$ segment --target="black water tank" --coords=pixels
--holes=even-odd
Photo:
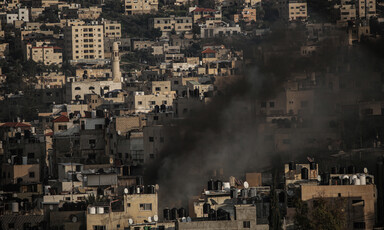
[[[347,172],[346,168],[344,167],[340,167],[339,170],[339,174],[346,174]]]
[[[173,208],[171,211],[171,220],[176,220],[178,217],[178,209],[177,208]]]
[[[128,188],[129,191],[129,194],[135,194],[136,193],[135,188],[135,186],[131,185],[133,186],[129,186],[129,190]]]
[[[181,207],[178,211],[178,214],[179,218],[186,217],[186,209],[182,207],[182,209]]]
[[[204,214],[208,214],[211,207],[209,203],[204,203],[203,208],[203,212]]]
[[[294,161],[290,161],[292,162],[289,162],[289,170],[296,170],[296,165]]]
[[[331,170],[331,174],[337,174],[337,167],[332,167]]]
[[[151,185],[147,185],[147,189],[146,193],[149,194],[155,194],[155,186]]]
[[[224,210],[220,208],[220,209],[217,210],[217,219],[220,220],[227,220],[227,212]]]
[[[354,165],[350,165],[348,168],[348,174],[355,174],[356,173],[356,169]]]
[[[214,209],[210,209],[208,214],[208,218],[211,220],[216,220],[217,218],[217,214],[215,210]]]
[[[208,190],[214,190],[214,182],[212,179],[208,181]]]
[[[304,167],[301,169],[301,179],[305,180],[308,179],[308,169]]]
[[[136,178],[136,185],[143,185],[143,177],[139,176],[137,177]]]
[[[324,185],[329,185],[329,183],[330,175],[327,173],[323,173],[321,176],[321,184]]]
[[[235,198],[234,199],[238,198],[238,193],[236,188],[232,188],[230,191],[231,198]]]
[[[214,184],[214,188],[216,188],[213,190],[222,190],[222,181],[218,180],[216,180]]]
[[[310,170],[316,170],[317,166],[315,162],[310,162]]]
[[[342,184],[345,185],[349,185],[350,183],[350,182],[349,178],[346,178],[342,180]]]
[[[165,220],[170,220],[170,209],[166,208],[163,210],[163,216]]]

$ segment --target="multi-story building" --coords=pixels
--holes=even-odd
[[[191,13],[193,18],[193,22],[196,23],[199,21],[205,20],[209,20],[217,22],[221,22],[222,18],[222,14],[220,10],[211,9],[207,8],[191,7],[190,9],[190,13]]]
[[[359,18],[369,18],[376,15],[376,0],[357,0],[356,3],[357,14]]]
[[[291,221],[294,215],[295,205],[294,200],[297,198],[307,203],[309,210],[313,210],[314,206],[318,199],[323,199],[332,202],[339,200],[341,205],[344,205],[346,229],[372,229],[375,224],[375,208],[377,200],[377,194],[373,176],[367,173],[357,173],[354,166],[336,168],[336,167],[331,168],[331,173],[318,174],[318,165],[313,162],[306,164],[297,164],[293,162],[285,165],[285,170],[287,201],[287,223]]]
[[[120,23],[115,21],[103,20],[102,22],[104,30],[104,37],[107,38],[121,38],[121,25]]]
[[[243,8],[238,14],[234,14],[234,19],[235,23],[239,23],[237,22],[242,21],[249,23],[253,21],[256,22],[256,9],[254,8]]]
[[[125,14],[131,15],[140,14],[148,14],[152,12],[157,12],[158,10],[158,0],[125,0],[124,3]]]
[[[103,26],[96,23],[90,24],[73,26],[69,26],[65,27],[64,31],[65,49],[65,55],[66,59],[74,63],[95,63],[104,62],[104,45]]]
[[[278,4],[278,8],[280,16],[285,20],[293,21],[300,20],[302,21],[307,19],[308,16],[307,11],[307,4],[306,0],[290,0],[286,1],[279,1]]]
[[[154,18],[151,25],[153,28],[157,28],[161,30],[163,32],[169,32],[174,31],[178,34],[184,32],[190,32],[192,29],[192,17],[175,17],[174,15],[166,18]]]
[[[44,64],[45,65],[50,65],[52,64],[61,65],[63,60],[62,48],[60,47],[55,46],[47,44],[44,42],[36,42],[34,43],[27,43],[25,46],[25,50],[26,60],[32,60],[36,62],[40,62]]]

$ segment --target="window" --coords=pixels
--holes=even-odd
[[[269,106],[270,108],[274,108],[275,106],[275,102],[271,101],[270,103],[269,101]]]
[[[152,209],[152,204],[150,203],[146,203],[144,204],[140,204],[140,210],[143,211],[151,211]]]
[[[266,108],[266,102],[261,102],[261,108]]]
[[[131,203],[127,203],[127,207],[131,207]]]
[[[59,125],[58,128],[58,130],[67,130],[67,125]]]
[[[34,159],[35,155],[32,151],[31,153],[28,153],[28,159]]]
[[[163,143],[164,143],[164,137],[160,137],[160,142]]]
[[[9,223],[8,226],[9,229],[13,229],[15,227],[14,223]]]
[[[153,159],[155,158],[154,154],[150,154],[149,156],[152,160]]]
[[[149,142],[154,142],[154,137],[149,137]]]
[[[364,206],[365,205],[364,200],[352,200],[352,206]]]
[[[165,101],[161,102],[165,105],[167,104],[167,101]]]
[[[96,144],[96,140],[94,139],[90,139],[89,142],[90,145],[95,145]]]
[[[155,105],[157,103],[154,101],[150,101],[151,106],[152,105]]]
[[[106,226],[96,225],[94,225],[93,228],[93,230],[106,230]]]
[[[250,221],[243,221],[243,228],[250,228]]]
[[[142,105],[142,101],[138,101],[138,105]]]
[[[33,172],[29,172],[29,178],[35,178],[35,173]]]
[[[80,87],[76,87],[75,90],[81,90],[81,88]]]
[[[161,91],[161,88],[159,87],[155,87],[155,91]]]
[[[291,140],[289,139],[283,139],[282,143],[283,141],[283,144],[291,144]]]

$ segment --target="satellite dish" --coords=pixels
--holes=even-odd
[[[320,183],[321,179],[321,177],[322,176],[318,175],[317,179]]]
[[[113,164],[114,162],[113,158],[110,158],[110,164]]]
[[[248,187],[249,189],[249,184],[246,180],[243,185],[245,186],[243,187],[247,189]]]
[[[11,159],[8,159],[8,163],[11,164]]]
[[[191,217],[188,216],[187,218],[187,222],[191,222],[192,221]]]
[[[368,169],[366,168],[363,169],[363,170],[366,175],[368,173]]]
[[[148,217],[148,222],[152,222],[152,217]]]
[[[133,223],[133,219],[129,219],[128,221],[131,226]]]
[[[76,174],[77,181],[78,179],[81,183],[83,181],[83,177],[82,174],[78,173],[79,174]]]
[[[124,188],[124,194],[128,194],[129,193],[128,188]]]
[[[182,217],[182,219],[181,219],[183,223],[187,222],[187,221],[186,217]]]
[[[156,215],[154,215],[153,219],[156,223],[158,220],[158,216]]]

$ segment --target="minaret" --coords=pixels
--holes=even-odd
[[[112,73],[113,81],[116,82],[121,82],[120,62],[119,51],[118,42],[114,42],[112,52],[113,50],[112,57]]]

